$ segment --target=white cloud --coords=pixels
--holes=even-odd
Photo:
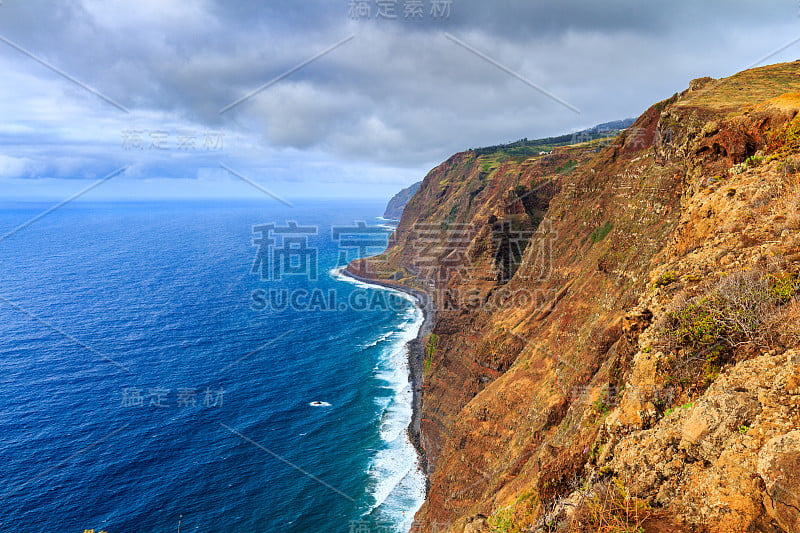
[[[0,155],[0,177],[5,178],[13,178],[22,177],[26,175],[34,168],[35,164],[32,160],[25,158],[10,157],[4,155]]]

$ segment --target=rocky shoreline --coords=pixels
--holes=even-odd
[[[425,451],[421,442],[420,426],[421,422],[423,382],[424,376],[425,338],[432,330],[435,319],[435,309],[432,299],[428,293],[388,282],[365,277],[354,273],[348,269],[343,269],[342,274],[360,282],[379,286],[403,292],[412,296],[416,304],[423,314],[423,322],[416,337],[408,342],[408,353],[409,377],[413,393],[412,418],[407,431],[410,440],[416,449],[419,456],[421,468],[426,475],[426,493],[430,482],[427,476],[428,465]]]

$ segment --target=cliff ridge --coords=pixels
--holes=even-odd
[[[471,150],[457,154],[429,172],[407,206],[385,254],[349,266],[356,274],[425,291],[432,296],[438,313],[425,352],[420,441],[427,456],[430,490],[415,527],[419,531],[480,532],[587,531],[800,532],[800,159],[800,61],[752,69],[721,80],[692,80],[688,89],[652,106],[617,137],[586,139],[533,156]]]

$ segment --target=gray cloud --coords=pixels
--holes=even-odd
[[[684,88],[692,77],[729,75],[800,34],[794,1],[684,0],[668,4],[630,0],[475,1],[453,0],[449,18],[433,20],[427,9],[422,21],[402,19],[403,0],[398,0],[398,21],[374,20],[375,4],[370,19],[354,20],[348,16],[348,0],[273,1],[268,4],[214,0],[171,2],[164,0],[65,0],[54,5],[43,0],[6,0],[0,7],[0,33],[132,110],[128,116],[0,42],[0,61],[9,81],[0,92],[0,108],[6,118],[6,129],[1,129],[0,175],[74,174],[76,166],[109,167],[130,155],[119,153],[119,134],[124,127],[222,129],[243,140],[237,155],[253,168],[266,156],[279,158],[276,166],[296,164],[285,150],[329,161],[332,175],[349,165],[362,165],[366,172],[385,178],[382,168],[406,169],[410,179],[456,150],[528,137],[547,136],[641,113],[648,105]],[[446,31],[581,109],[576,114],[444,37]],[[356,38],[222,115],[218,110],[350,34]],[[175,156],[173,161],[142,161],[142,165],[179,166],[183,161]],[[776,55],[775,62],[800,55],[800,47]],[[42,162],[50,156],[64,159],[59,172],[54,162]]]

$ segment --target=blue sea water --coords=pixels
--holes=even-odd
[[[335,268],[358,251],[332,238],[331,226],[379,225],[380,204],[301,203],[290,209],[273,203],[85,203],[69,204],[0,241],[0,531],[82,533],[86,528],[117,533],[165,532],[289,532],[407,531],[423,496],[424,482],[405,431],[412,412],[404,343],[415,336],[421,321],[420,311],[403,295],[342,279]],[[278,232],[263,258],[276,260],[275,250],[296,247],[285,272],[251,272],[259,251],[253,226],[273,223],[286,229],[291,221],[318,229],[289,245]],[[41,204],[10,204],[0,208],[0,236],[5,234],[49,207]],[[309,249],[318,254],[316,280],[308,272]],[[280,295],[295,296],[284,306]]]

